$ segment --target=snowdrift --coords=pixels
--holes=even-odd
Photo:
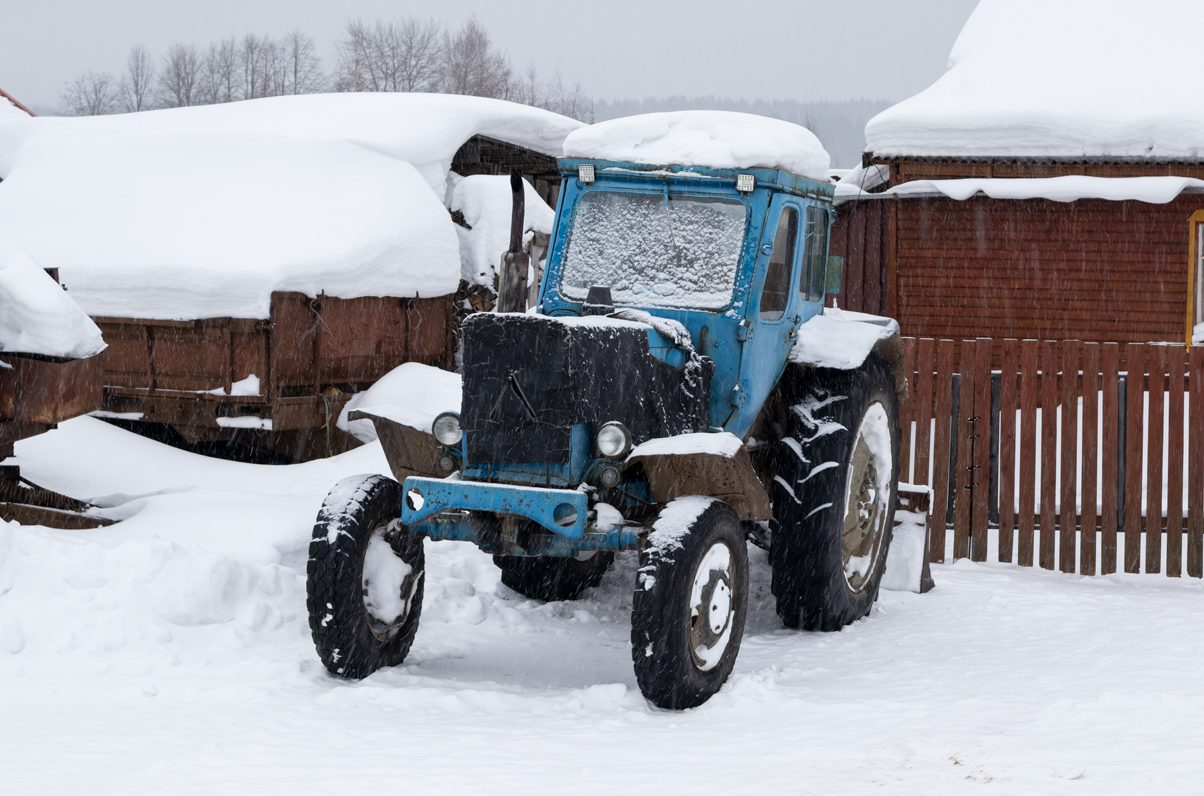
[[[481,135],[556,156],[566,135],[582,124],[537,108],[481,98],[413,93],[297,96],[106,117],[40,118],[5,113],[0,124],[0,262],[16,251],[27,250],[45,266],[57,268],[79,305],[89,314],[181,320],[211,317],[266,318],[272,291],[295,291],[339,297],[444,295],[455,290],[461,274],[458,238],[445,206],[453,185],[448,175],[454,153],[472,136]]]
[[[1204,108],[1198,101],[1198,75],[1204,72],[1204,49],[1200,49],[1198,31],[1204,28],[1204,4],[1187,0],[1152,0],[1137,7],[1123,0],[1101,0],[1088,4],[1071,0],[981,0],[952,47],[948,71],[928,89],[878,114],[866,127],[867,148],[884,157],[1089,157],[1199,159],[1204,151]]]

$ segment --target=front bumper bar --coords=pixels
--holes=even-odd
[[[557,535],[574,540],[583,539],[588,523],[588,497],[580,491],[410,476],[404,480],[401,521],[406,525],[415,526],[443,511],[453,509],[516,515],[528,518]]]

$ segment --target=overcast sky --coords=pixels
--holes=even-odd
[[[387,18],[408,14],[433,15],[453,27],[474,12],[519,69],[532,64],[546,74],[559,67],[563,76],[600,100],[711,94],[743,99],[841,100],[859,98],[900,100],[926,87],[945,70],[949,49],[977,0],[613,0],[580,4],[571,0],[444,0],[438,3],[401,0],[75,0],[0,0],[0,87],[27,104],[54,108],[64,83],[83,70],[119,72],[130,46],[142,43],[158,56],[173,42],[205,43],[250,32],[278,35],[296,27],[316,39],[327,67],[333,58],[333,45],[348,17]]]

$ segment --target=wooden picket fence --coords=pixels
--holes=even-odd
[[[910,396],[903,409],[902,480],[931,487],[934,493],[931,542],[931,561],[944,562],[950,529],[953,557],[988,561],[990,537],[996,537],[997,560],[1088,575],[1141,571],[1204,577],[1204,345],[1187,352],[1184,345],[1095,343],[981,338],[963,341],[905,338],[906,369],[910,376]]]

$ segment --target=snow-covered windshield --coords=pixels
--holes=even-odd
[[[720,309],[731,302],[745,232],[747,211],[745,205],[737,200],[655,194],[594,190],[580,198],[565,255],[560,292],[568,299],[584,300],[591,285],[609,286],[615,305]]]

